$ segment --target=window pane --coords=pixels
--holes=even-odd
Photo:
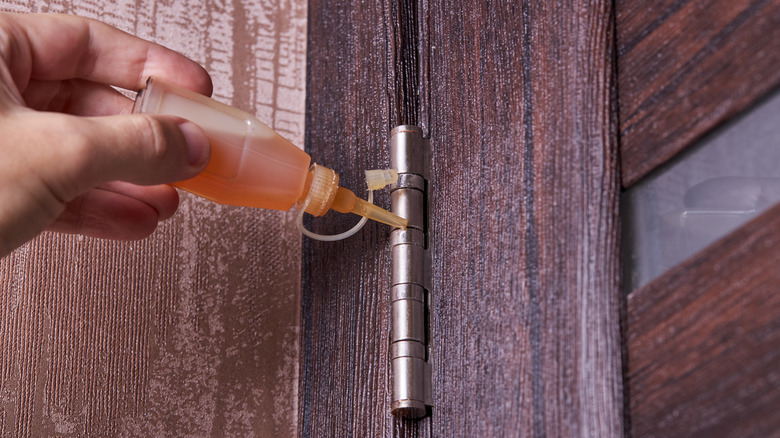
[[[629,292],[645,284],[704,248],[780,200],[780,89],[746,113],[707,136],[697,145],[625,192],[621,203],[624,233],[625,288]]]

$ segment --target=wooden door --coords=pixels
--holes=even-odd
[[[300,429],[302,436],[768,436],[780,429],[772,412],[777,405],[778,310],[775,235],[779,210],[773,210],[624,300],[618,285],[618,194],[719,124],[742,111],[779,84],[778,1],[617,1],[613,12],[611,2],[473,2],[455,5],[429,0],[362,3],[334,7],[318,0],[310,3],[307,147],[314,155],[339,168],[356,169],[349,177],[357,183],[362,169],[387,166],[386,135],[398,123],[420,124],[432,140],[431,212],[434,253],[431,325],[434,399],[433,415],[421,421],[396,420],[389,415],[388,303],[389,268],[388,229],[368,227],[363,238],[332,247],[304,242],[304,260]],[[621,303],[625,303],[622,346],[619,327]],[[347,224],[316,223],[315,228],[343,227]]]
[[[780,318],[778,226],[780,211],[777,206],[687,260],[683,264],[629,295],[627,303],[627,394],[632,436],[745,437],[779,436],[780,431],[780,384],[776,381],[780,356]],[[617,2],[617,39],[622,181],[626,189],[734,116],[752,106],[780,84],[780,1],[743,1],[695,0],[674,2],[621,0]],[[750,140],[750,132],[732,146],[737,149]]]

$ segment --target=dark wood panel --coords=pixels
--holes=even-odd
[[[622,378],[618,316],[617,209],[618,181],[615,133],[610,102],[613,91],[613,35],[611,1],[511,2],[471,2],[467,5],[431,0],[426,18],[430,23],[430,130],[433,148],[432,213],[434,245],[433,340],[435,405],[432,424],[436,436],[619,436],[622,432]]]
[[[307,146],[316,159],[343,171],[346,180],[359,187],[362,169],[388,165],[385,142],[390,128],[399,123],[419,123],[430,130],[433,147],[431,211],[434,258],[432,316],[434,406],[431,418],[418,422],[393,421],[389,415],[388,323],[389,229],[372,223],[360,236],[337,244],[304,243],[300,424],[303,436],[499,436],[503,435],[566,436],[619,436],[622,432],[622,376],[618,322],[617,215],[618,184],[615,124],[613,120],[613,31],[610,2],[568,2],[554,6],[501,2],[454,7],[444,2],[358,3],[334,7],[317,1],[310,3]],[[330,232],[347,226],[345,219],[314,222],[313,228]]]
[[[617,2],[618,78],[622,173],[623,186],[629,187],[650,171],[666,161],[716,126],[748,107],[758,98],[780,84],[780,0],[623,0]]]
[[[632,435],[646,437],[759,437],[780,436],[778,368],[780,361],[780,270],[776,269],[780,261],[780,207],[775,208],[630,296],[628,300],[628,380]]]
[[[299,435],[306,437],[430,436],[430,418],[414,421],[395,419],[390,413],[390,373],[389,352],[390,274],[389,227],[369,221],[358,235],[335,244],[305,240],[303,247],[301,359],[299,414]],[[306,147],[315,160],[340,172],[342,184],[360,193],[365,189],[364,170],[390,167],[386,141],[393,126],[403,123],[418,123],[419,112],[416,1],[386,2],[376,0],[356,2],[311,1],[309,5]],[[355,216],[330,213],[325,217],[309,221],[309,227],[323,233],[332,233],[345,230],[357,221]],[[389,208],[389,195],[377,192],[376,204]]]

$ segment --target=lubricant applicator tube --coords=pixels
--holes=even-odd
[[[331,208],[338,192],[342,193],[338,211],[351,212],[398,227],[406,227],[406,220],[358,198],[349,190],[338,187],[338,176],[334,171],[319,165],[310,166],[311,157],[251,115],[207,97],[157,78],[149,78],[146,88],[138,93],[133,110],[134,113],[170,115],[185,118],[199,125],[205,132],[211,143],[211,159],[205,170],[194,178],[172,185],[218,203],[278,210],[287,210],[297,204],[314,216],[322,216]]]

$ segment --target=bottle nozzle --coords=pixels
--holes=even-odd
[[[352,191],[339,186],[330,209],[344,213],[354,213],[376,221],[384,223],[393,227],[405,229],[408,225],[408,220],[357,197]]]
[[[343,213],[353,213],[398,228],[405,228],[409,225],[407,220],[358,197],[348,189],[338,186],[338,176],[333,170],[317,165],[313,165],[307,184],[306,195],[300,201],[305,207],[306,212],[315,216],[321,216],[331,209]],[[370,182],[370,189],[374,190],[382,187],[397,180],[398,176],[395,171],[372,171],[367,172],[367,178]]]
[[[377,221],[384,223],[393,227],[404,229],[408,226],[408,220],[401,217],[364,200],[359,198],[356,198],[355,206],[351,212],[368,218]]]

